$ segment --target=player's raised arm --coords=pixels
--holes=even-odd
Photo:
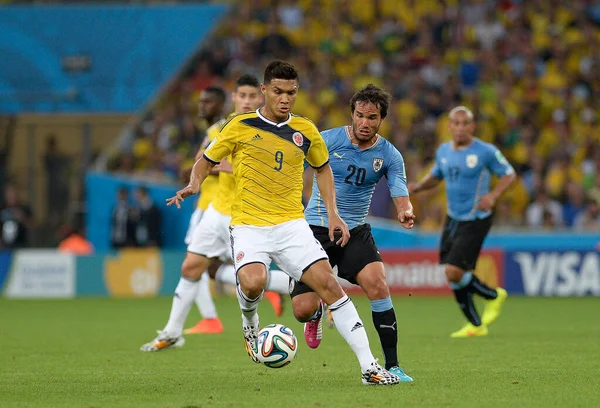
[[[232,151],[235,145],[235,138],[237,134],[236,124],[224,125],[219,134],[209,145],[206,149],[201,158],[196,161],[192,169],[189,184],[184,188],[178,191],[175,196],[166,200],[168,206],[175,204],[180,209],[180,204],[187,197],[197,194],[203,181],[206,179],[216,165],[219,165],[221,160],[228,156]]]
[[[180,203],[184,201],[184,199],[198,193],[202,183],[208,176],[216,163],[214,163],[208,160],[203,156],[195,162],[191,172],[189,184],[185,187],[177,192],[175,196],[166,200],[168,206],[175,204],[177,208],[180,208]]]

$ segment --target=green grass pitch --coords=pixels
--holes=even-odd
[[[167,298],[135,300],[94,299],[26,301],[0,299],[0,407],[307,407],[600,407],[600,299],[509,298],[502,314],[486,338],[450,339],[448,334],[464,323],[452,298],[413,297],[393,298],[399,323],[401,364],[416,382],[390,387],[366,387],[362,385],[357,361],[337,331],[324,328],[324,339],[319,349],[311,351],[304,343],[301,325],[294,320],[289,309],[278,319],[267,302],[259,307],[262,325],[278,322],[290,326],[297,335],[300,345],[296,361],[280,370],[253,364],[244,351],[237,301],[228,297],[220,297],[215,301],[226,330],[223,335],[187,335],[185,348],[145,354],[138,347],[153,338],[155,329],[162,328],[167,319],[171,300]],[[373,352],[383,361],[376,333],[372,325],[368,300],[355,295],[354,300],[367,327]],[[195,305],[187,323],[194,323],[198,316]]]

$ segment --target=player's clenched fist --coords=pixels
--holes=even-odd
[[[414,221],[416,217],[412,211],[406,211],[399,213],[398,218],[398,219],[400,223],[404,228],[409,229],[413,228],[414,224]]]

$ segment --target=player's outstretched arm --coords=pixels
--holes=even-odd
[[[417,193],[433,188],[439,184],[442,180],[437,178],[430,173],[428,173],[422,180],[416,183],[408,183],[408,189],[409,193]]]
[[[347,224],[342,220],[338,213],[336,199],[334,177],[329,162],[320,168],[316,169],[316,179],[318,187],[328,215],[329,232],[330,240],[334,241],[336,233],[341,233],[341,237],[337,240],[336,244],[343,246],[345,246],[349,239],[350,235]]]
[[[175,204],[177,208],[180,208],[180,204],[184,201],[184,199],[198,193],[200,189],[200,186],[205,179],[209,175],[215,164],[209,161],[206,158],[202,157],[195,162],[191,172],[189,184],[185,187],[177,192],[175,196],[166,200],[168,206]]]
[[[398,221],[404,228],[408,229],[412,229],[414,225],[414,221],[416,217],[413,212],[413,207],[408,196],[401,196],[399,197],[393,197],[392,199],[396,208],[397,212]]]

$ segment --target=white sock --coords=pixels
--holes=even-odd
[[[203,318],[208,319],[213,319],[218,317],[215,305],[212,296],[210,289],[210,279],[209,274],[205,271],[202,276],[199,282],[199,286],[197,294],[195,298],[195,302]]]
[[[342,336],[347,342],[355,353],[359,361],[362,372],[365,372],[375,360],[371,352],[367,335],[363,324],[351,299],[346,294],[343,297],[329,306],[336,328]]]
[[[269,278],[267,284],[266,290],[276,292],[285,295],[289,294],[289,282],[290,278],[286,273],[280,270],[269,270]]]
[[[173,300],[172,307],[168,322],[164,329],[170,336],[175,337],[181,336],[185,322],[198,291],[199,285],[199,281],[192,281],[185,278],[181,277],[179,282],[175,290],[175,294]]]
[[[259,317],[257,311],[258,305],[263,296],[264,292],[259,296],[255,299],[249,299],[243,292],[239,284],[236,289],[237,296],[241,311],[242,311],[242,318],[243,326],[252,326],[258,328],[259,326]]]
[[[237,287],[235,267],[229,264],[222,264],[218,269],[216,273],[215,279],[220,282],[232,285]]]

